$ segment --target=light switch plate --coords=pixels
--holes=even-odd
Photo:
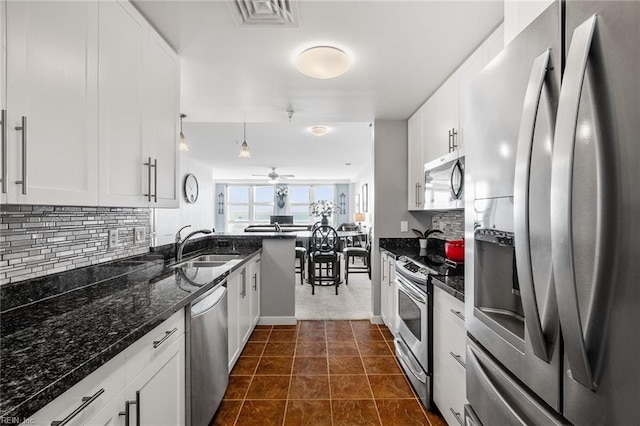
[[[134,243],[139,243],[145,240],[145,228],[143,227],[136,227],[134,230]]]
[[[112,249],[118,246],[118,229],[110,229],[108,235],[108,249]]]
[[[401,232],[408,232],[408,221],[401,221],[400,226],[401,224]]]

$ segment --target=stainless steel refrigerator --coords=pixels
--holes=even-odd
[[[640,1],[569,1],[554,3],[503,50],[472,83],[466,150],[465,215],[466,262],[465,266],[466,324],[468,332],[466,424],[499,425],[522,424],[628,425],[640,422]]]

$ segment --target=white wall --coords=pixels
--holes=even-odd
[[[408,151],[407,120],[375,120],[374,125],[374,183],[370,187],[370,205],[375,213],[374,230],[374,243],[372,247],[372,311],[375,316],[380,315],[380,257],[378,241],[380,237],[412,237],[411,228],[426,229],[431,225],[431,214],[427,212],[408,212],[407,165]],[[408,221],[408,232],[401,232],[400,221]]]
[[[505,46],[523,30],[555,0],[504,0],[504,38]]]
[[[192,151],[180,153],[180,189],[181,193],[179,209],[153,209],[152,222],[153,231],[155,231],[155,239],[151,239],[154,246],[173,243],[176,231],[183,226],[192,224],[192,230],[205,228],[210,229],[214,227],[214,189],[212,168],[198,161]],[[187,203],[182,195],[184,178],[188,174],[195,175],[199,184],[199,195],[196,203],[192,204]],[[187,229],[182,234],[186,235]]]

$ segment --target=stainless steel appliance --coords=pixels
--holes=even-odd
[[[632,217],[640,201],[638,164],[640,160],[640,72],[640,3],[611,1],[570,1],[553,4],[528,26],[472,83],[466,165],[465,238],[466,244],[465,297],[466,323],[469,334],[467,358],[467,423],[476,425],[513,424],[636,424],[640,415],[640,363],[640,345],[635,328],[640,322],[640,262],[633,260],[640,247],[640,223]]]
[[[215,287],[194,301],[189,308],[187,356],[188,369],[187,380],[188,399],[187,404],[187,425],[198,426],[209,424],[222,400],[227,387],[229,378],[228,361],[227,292],[225,281]]]
[[[424,210],[443,210],[460,209],[464,208],[464,173],[465,157],[462,149],[450,153],[425,164],[424,169],[424,179],[425,183],[424,200]]]
[[[433,339],[433,285],[430,278],[435,275],[455,274],[455,264],[446,264],[444,257],[431,254],[427,255],[427,249],[422,249],[413,259],[403,256],[396,260],[396,268],[395,281],[397,288],[397,316],[395,320],[397,327],[397,334],[394,340],[397,355],[402,368],[423,404],[426,408],[431,409],[432,405]],[[458,269],[457,273],[462,273],[462,269]]]

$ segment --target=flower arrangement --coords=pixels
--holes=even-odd
[[[287,186],[278,186],[276,189],[276,195],[279,197],[285,197],[288,195],[289,191],[289,187]]]
[[[315,202],[310,205],[311,210],[311,214],[317,217],[324,216],[329,216],[333,213],[337,211],[337,208],[334,202],[326,200],[320,200]]]

